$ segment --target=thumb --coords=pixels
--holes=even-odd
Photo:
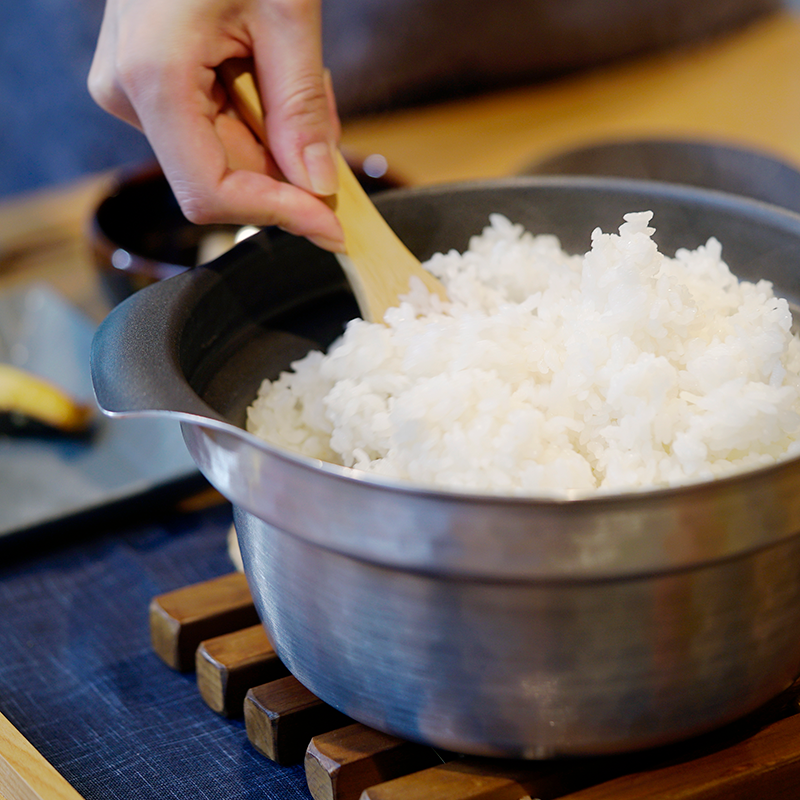
[[[333,195],[338,189],[335,153],[338,144],[339,126],[322,62],[320,0],[298,0],[291,2],[277,1],[264,3],[263,12],[266,16],[263,43],[256,42],[254,55],[260,89],[266,112],[266,128],[272,154],[288,181],[317,195]]]

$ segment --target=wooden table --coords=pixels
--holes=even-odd
[[[800,165],[800,17],[786,12],[761,21],[744,30],[709,41],[540,84],[432,106],[369,117],[346,124],[342,144],[359,154],[381,153],[399,175],[415,185],[513,174],[541,157],[588,142],[647,136],[669,136],[708,139],[760,149]],[[108,310],[99,288],[85,234],[92,209],[109,185],[112,176],[103,173],[69,185],[0,202],[0,289],[31,280],[46,280],[98,321]]]
[[[411,183],[429,183],[506,175],[517,172],[534,159],[588,142],[655,135],[708,138],[762,149],[800,164],[800,18],[786,13],[766,19],[741,32],[701,44],[619,64],[543,84],[457,102],[367,119],[347,126],[343,142],[358,152],[379,152]]]

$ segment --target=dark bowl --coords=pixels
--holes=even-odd
[[[121,171],[107,195],[100,201],[91,218],[88,235],[95,263],[100,273],[104,290],[111,303],[115,304],[148,285],[181,273],[207,259],[202,255],[210,242],[216,256],[220,251],[212,240],[231,242],[241,226],[232,225],[199,225],[191,223],[183,214],[162,170],[157,164],[148,164],[129,170]],[[380,156],[373,155],[363,159],[348,155],[347,160],[362,185],[370,193],[402,186],[404,182],[390,170]]]

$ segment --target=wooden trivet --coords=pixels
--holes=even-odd
[[[467,757],[408,742],[353,722],[309,692],[280,663],[264,630],[253,618],[255,612],[244,576],[235,573],[155,597],[149,606],[153,649],[169,667],[185,671],[196,669],[198,690],[210,709],[227,717],[244,716],[247,739],[258,752],[282,765],[304,762],[308,788],[314,800],[519,800],[525,797],[556,800],[799,800],[800,784],[800,682],[750,716],[713,733],[680,744],[632,755],[534,762]]]
[[[222,576],[217,579],[163,594],[153,600],[150,605],[150,630],[153,649],[167,665],[180,671],[194,670],[197,648],[204,640],[260,623],[244,575],[238,572]]]

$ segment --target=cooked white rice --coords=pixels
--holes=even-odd
[[[800,450],[800,341],[790,333],[792,321],[787,300],[775,297],[769,281],[739,282],[721,259],[721,244],[713,238],[695,251],[680,250],[673,259],[658,252],[649,226],[652,212],[627,214],[618,235],[593,231],[591,250],[584,256],[566,255],[553,235],[534,236],[500,215],[491,215],[489,226],[471,241],[466,253],[437,254],[426,265],[445,284],[452,304],[442,304],[418,283],[383,325],[354,320],[326,355],[313,351],[273,383],[265,382],[248,413],[248,430],[270,442],[306,455],[394,478],[465,490],[532,494],[577,493],[675,485],[770,463]]]

